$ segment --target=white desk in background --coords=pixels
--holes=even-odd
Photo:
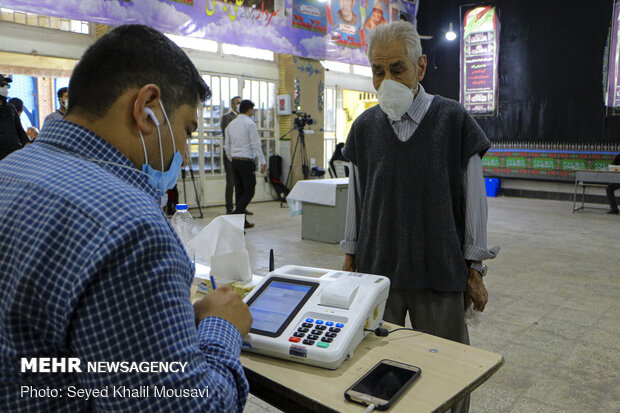
[[[573,213],[578,210],[583,210],[585,207],[585,193],[586,187],[605,187],[611,183],[620,183],[620,172],[615,171],[593,170],[577,170],[575,176],[575,182],[573,204]],[[577,190],[578,186],[582,186],[582,194],[581,207],[576,207],[577,197]],[[588,207],[594,209],[608,209],[606,208],[602,208]]]
[[[334,179],[310,180],[298,181],[286,198],[293,215],[302,213],[302,225],[301,238],[330,243],[339,243],[344,237],[348,190],[348,178],[338,178]]]

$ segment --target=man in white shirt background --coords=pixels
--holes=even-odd
[[[59,109],[45,117],[43,124],[44,126],[48,121],[57,120],[62,120],[66,114],[68,109],[68,87],[63,87],[58,90],[57,95],[59,101],[60,107]]]
[[[266,162],[261,146],[256,124],[252,119],[255,104],[249,100],[242,100],[239,106],[239,115],[225,128],[225,154],[232,165],[235,181],[235,193],[236,207],[233,214],[245,214],[247,205],[249,204],[254,195],[256,182],[254,173],[256,168],[255,159],[259,160],[261,174],[265,172]],[[245,228],[250,228],[255,225],[245,220]]]

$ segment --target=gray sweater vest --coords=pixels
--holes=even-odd
[[[361,204],[358,208],[358,244],[355,262],[358,272],[379,274],[389,277],[393,287],[405,289],[429,289],[448,292],[465,291],[468,271],[462,248],[464,240],[464,172],[470,157],[477,153],[482,156],[490,146],[489,140],[470,114],[457,102],[436,95],[413,136],[407,142],[401,142],[394,133],[388,119],[378,105],[365,111],[353,124],[343,151],[344,156],[358,167],[361,187]]]

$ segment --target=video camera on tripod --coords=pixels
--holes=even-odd
[[[306,125],[311,125],[316,123],[309,114],[296,110],[298,111],[292,111],[296,116],[294,120],[294,125],[297,130],[302,131]]]

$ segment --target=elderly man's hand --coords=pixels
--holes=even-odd
[[[349,254],[345,254],[345,261],[342,268],[343,271],[356,272],[356,270],[354,260],[354,255]]]
[[[475,311],[483,312],[488,300],[488,293],[482,279],[481,273],[471,268],[469,270],[469,277],[467,281],[467,290],[465,293],[465,310],[467,310],[473,301]]]

